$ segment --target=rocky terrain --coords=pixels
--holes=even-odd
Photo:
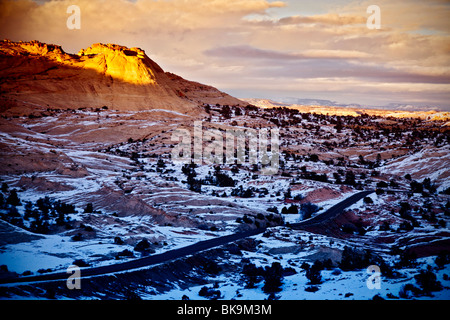
[[[0,47],[1,116],[0,121],[0,261],[2,277],[17,277],[63,271],[70,265],[91,266],[108,265],[178,248],[201,241],[256,228],[267,228],[266,232],[207,252],[146,269],[82,280],[82,290],[68,290],[63,283],[43,283],[0,286],[1,298],[111,298],[180,299],[185,296],[195,299],[262,299],[266,298],[299,299],[442,298],[450,298],[449,264],[450,232],[449,129],[446,118],[410,114],[400,117],[364,110],[344,115],[331,108],[324,112],[279,106],[258,107],[229,96],[212,87],[189,81],[165,72],[139,49],[97,44],[75,55],[65,53],[60,47],[36,42],[18,43],[3,41]],[[227,129],[279,129],[280,151],[279,169],[272,175],[263,175],[263,164],[240,163],[195,164],[174,162],[171,156],[178,141],[171,139],[178,128],[194,133],[194,121],[200,121],[204,131],[225,133]],[[298,222],[320,214],[335,204],[362,190],[376,190],[331,221],[300,230],[290,227]],[[380,265],[383,285],[379,291],[367,289],[368,265]],[[211,141],[203,139],[202,147],[210,145]]]
[[[214,88],[185,80],[170,73],[166,73],[139,48],[129,48],[117,45],[97,43],[75,54],[68,54],[59,46],[34,41],[30,42],[13,42],[5,40],[0,43],[0,91],[2,95],[2,110],[8,109],[19,113],[31,110],[37,105],[53,108],[67,108],[76,109],[86,107],[100,108],[104,106],[118,110],[145,110],[161,108],[186,113],[195,113],[199,100],[192,92],[202,91],[201,103],[243,104],[242,102]]]
[[[249,99],[242,99],[250,104],[263,108],[285,107],[294,109],[304,113],[314,113],[326,115],[331,114],[342,116],[358,116],[364,114],[383,117],[402,118],[417,118],[429,120],[434,120],[447,121],[446,125],[448,125],[448,121],[450,118],[450,113],[446,111],[436,111],[432,110],[426,111],[414,111],[396,110],[370,107],[338,106],[323,105],[307,104],[309,105],[301,104],[282,103],[267,99],[259,99],[251,98]]]

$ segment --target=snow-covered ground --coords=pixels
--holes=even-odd
[[[305,288],[311,287],[304,271],[284,278],[282,287],[280,292],[276,294],[276,298],[282,300],[368,300],[377,295],[385,299],[389,298],[388,293],[399,299],[399,293],[403,286],[408,283],[415,283],[413,278],[417,273],[416,269],[405,270],[404,278],[396,279],[387,279],[381,276],[380,281],[380,289],[375,288],[371,289],[366,285],[370,275],[366,270],[341,272],[338,268],[335,270],[324,270],[321,272],[323,283],[313,286],[319,289],[314,292],[306,291]],[[213,288],[216,283],[220,286],[214,290],[220,290],[221,295],[220,299],[227,300],[264,300],[268,298],[268,294],[263,292],[263,281],[257,284],[255,288],[250,289],[236,283],[235,279],[230,279],[229,276],[222,276],[211,279],[211,283],[206,287]],[[144,299],[173,300],[181,300],[183,296],[187,296],[192,300],[205,300],[209,298],[199,295],[200,289],[205,285],[198,285],[185,290],[176,289],[157,296],[149,294],[143,296]],[[450,286],[450,280],[443,280],[445,274],[449,274],[450,268],[437,271],[437,277],[447,288],[446,290],[438,291],[429,296],[421,296],[420,299],[446,300],[450,300],[450,291],[447,286]]]
[[[234,180],[234,187],[221,187],[213,183],[202,183],[201,192],[189,191],[186,174],[182,173],[182,164],[169,160],[173,144],[170,138],[171,129],[192,127],[192,119],[175,112],[154,110],[149,112],[79,111],[36,119],[18,118],[13,127],[0,131],[1,143],[11,151],[10,161],[23,158],[17,165],[22,171],[6,165],[0,181],[9,185],[9,190],[3,193],[4,198],[15,188],[22,204],[15,206],[24,228],[1,220],[0,264],[19,274],[28,271],[32,273],[63,271],[78,258],[94,267],[139,258],[142,254],[134,250],[136,244],[144,238],[152,244],[152,254],[163,252],[269,223],[266,217],[277,211],[285,224],[302,220],[302,214],[281,214],[283,208],[308,202],[318,205],[317,215],[363,188],[374,190],[378,182],[398,181],[399,188],[408,189],[410,181],[403,178],[410,170],[415,179],[429,178],[438,182],[438,192],[448,188],[447,181],[441,181],[448,172],[448,145],[433,147],[431,139],[427,149],[404,152],[397,158],[384,154],[381,148],[398,148],[399,142],[373,138],[362,140],[346,127],[339,134],[329,119],[311,117],[281,129],[281,166],[277,176],[263,175],[246,162],[236,170],[225,163],[219,170]],[[369,290],[365,284],[369,275],[365,269],[356,271],[322,270],[322,282],[314,293],[304,290],[310,286],[300,265],[304,262],[313,263],[317,258],[342,252],[345,246],[368,248],[383,253],[390,263],[399,257],[386,254],[391,243],[403,249],[410,245],[450,239],[449,222],[445,207],[449,197],[445,195],[431,195],[428,202],[417,194],[412,196],[403,193],[392,195],[370,195],[372,203],[361,200],[346,210],[365,223],[365,235],[345,235],[339,238],[280,227],[272,227],[275,237],[259,235],[252,238],[259,242],[257,251],[244,251],[241,258],[229,257],[231,265],[240,266],[242,256],[258,266],[265,267],[276,261],[295,270],[295,274],[284,277],[282,289],[276,296],[283,299],[368,299],[379,293],[385,299],[389,292],[396,296],[403,284],[414,282],[414,275],[428,264],[435,268],[434,256],[419,259],[419,267],[410,270],[402,268],[403,277],[396,279],[382,278],[381,289]],[[55,201],[62,201],[76,206],[76,212],[65,215],[71,228],[56,227],[48,234],[30,233],[32,219],[25,218],[26,202],[35,203],[46,196]],[[226,272],[211,278],[210,288],[217,281],[223,299],[265,299],[268,295],[262,291],[262,280],[252,289],[245,288],[238,268],[235,273]],[[274,125],[269,121],[247,114],[225,120],[215,110],[205,126],[227,127],[236,119],[239,128]],[[178,299],[185,295],[193,299],[204,299],[197,294],[203,285],[181,290],[175,283],[173,290],[155,295],[140,293],[144,299]],[[399,228],[406,221],[399,213],[400,202],[410,202],[412,215],[419,223],[412,231]],[[448,298],[450,284],[444,275],[449,273],[448,264],[444,269],[434,270],[445,289],[435,293],[434,298]],[[206,181],[215,175],[215,167],[207,163],[195,167],[196,179]],[[336,175],[343,181],[351,169],[360,186],[335,183]],[[381,165],[374,168],[359,162],[362,154],[369,161],[375,161],[378,151],[383,155]],[[325,174],[328,181],[320,181],[302,176],[302,172]],[[248,197],[233,195],[240,187],[253,190]],[[4,218],[12,207],[4,204],[0,211]],[[116,256],[125,250],[133,251],[134,257]],[[94,213],[83,213],[89,203],[93,203]],[[392,230],[379,230],[382,222],[387,222]],[[78,232],[84,236],[80,242],[73,239]],[[279,120],[287,120],[285,116],[276,115]],[[118,236],[124,244],[114,243]],[[318,159],[309,160],[314,153]],[[251,223],[243,222],[249,216]],[[425,206],[428,211],[420,211]]]
[[[442,284],[444,290],[436,291],[429,295],[420,296],[421,299],[450,299],[450,265],[438,270],[433,257],[421,258],[417,259],[417,267],[401,269],[397,277],[391,278],[384,276],[382,269],[379,278],[379,287],[374,285],[373,274],[366,269],[351,271],[344,271],[336,267],[328,270],[321,270],[322,280],[320,284],[311,285],[306,275],[306,271],[300,267],[303,262],[312,263],[311,257],[320,250],[306,248],[301,251],[297,251],[292,240],[316,238],[312,242],[316,248],[342,248],[346,244],[335,240],[331,246],[330,242],[331,238],[316,235],[304,232],[290,236],[290,241],[283,241],[256,236],[255,238],[264,242],[256,252],[243,252],[242,258],[237,258],[236,263],[246,258],[258,267],[270,266],[274,262],[279,262],[283,268],[293,268],[297,273],[283,277],[279,293],[274,294],[278,300],[367,300],[377,295],[385,299],[397,299],[406,297],[399,297],[399,293],[404,285],[409,284],[417,285],[414,276],[429,266],[433,267],[438,281]],[[159,295],[143,293],[143,298],[147,299],[180,300],[184,295],[193,300],[209,299],[199,294],[200,290],[205,286],[214,290],[220,290],[220,299],[229,300],[263,300],[268,298],[269,294],[263,291],[264,280],[262,280],[256,284],[254,288],[246,288],[242,274],[237,271],[233,273],[227,273],[216,276],[210,276],[208,284],[195,286],[185,289],[177,288]],[[313,292],[304,289],[312,287],[318,290]],[[270,248],[274,252],[284,252],[276,254],[270,254]]]

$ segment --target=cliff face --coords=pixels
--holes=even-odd
[[[194,113],[202,103],[210,103],[218,99],[238,105],[240,101],[225,94],[212,87],[204,86],[209,88],[207,94],[201,94],[194,99],[185,94],[187,85],[187,91],[197,91],[201,85],[178,77],[176,82],[172,75],[164,72],[162,68],[148,57],[142,49],[132,48],[111,44],[96,44],[75,54],[67,54],[60,46],[36,42],[13,42],[5,40],[0,42],[0,91],[3,99],[7,99],[10,105],[20,106],[21,104],[36,105],[54,108],[107,107],[119,110],[134,110],[165,109],[185,113]],[[4,103],[2,109],[4,110],[8,104]]]

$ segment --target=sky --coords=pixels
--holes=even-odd
[[[239,98],[263,98],[291,102],[297,99],[315,99],[330,100],[340,104],[359,104],[365,106],[388,106],[392,108],[407,109],[416,106],[450,112],[450,2],[442,0],[404,0],[400,1],[382,0],[359,1],[329,0],[302,1],[298,0],[269,1],[265,0],[64,0],[51,1],[37,0],[0,0],[0,37],[16,41],[36,40],[61,45],[66,52],[74,53],[95,43],[112,43],[141,48],[166,71],[175,73],[187,79],[208,84]],[[80,29],[67,29],[67,21],[71,14],[66,11],[71,4],[80,7]],[[366,22],[373,13],[366,11],[371,4],[380,8],[380,29],[369,29]]]

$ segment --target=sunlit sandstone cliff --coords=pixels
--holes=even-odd
[[[2,110],[12,107],[18,108],[33,105],[55,108],[106,107],[119,110],[130,110],[165,109],[185,113],[196,112],[198,106],[204,103],[243,104],[241,101],[221,92],[215,88],[188,81],[169,73],[165,73],[161,67],[147,56],[143,50],[138,48],[130,48],[113,44],[95,44],[88,48],[80,50],[79,54],[67,54],[60,46],[33,41],[29,42],[14,42],[6,40],[0,42],[0,93],[2,97]],[[199,95],[192,95],[187,92],[204,91]]]

